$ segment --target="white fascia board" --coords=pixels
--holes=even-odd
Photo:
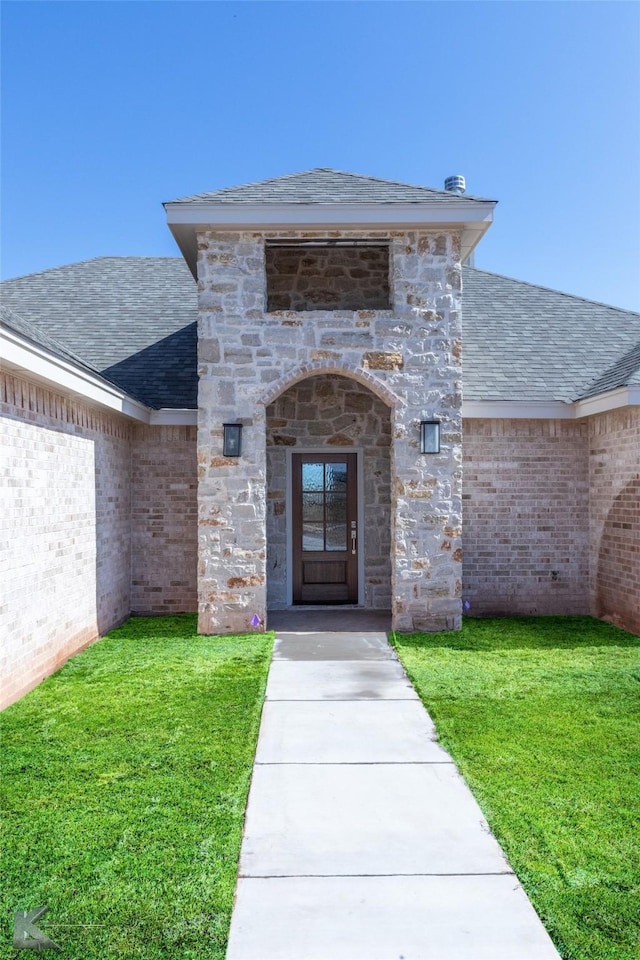
[[[462,418],[475,419],[580,419],[627,406],[640,404],[640,386],[628,386],[578,402],[550,401],[462,401]]]
[[[472,227],[466,226],[463,230],[461,236],[461,262],[464,263],[471,255],[489,227],[483,224],[477,224]]]
[[[462,401],[462,417],[470,419],[577,419],[629,405],[640,405],[640,385],[624,388],[580,402],[551,401]],[[198,414],[197,409],[182,409],[165,408],[151,412],[150,425],[176,425],[197,426]]]
[[[475,419],[570,419],[575,418],[574,404],[557,401],[475,401],[463,400],[462,407],[462,418]]]
[[[322,229],[382,230],[426,228],[431,229],[460,227],[462,236],[462,261],[466,260],[493,221],[494,201],[467,201],[463,203],[440,202],[404,204],[389,203],[361,204],[221,204],[202,202],[183,204],[169,203],[165,205],[167,221],[180,250],[193,275],[197,279],[197,233],[209,230],[255,230],[261,232],[292,229],[307,230]]]
[[[3,328],[0,332],[0,357],[4,367],[45,383],[89,402],[94,403],[144,423],[149,423],[151,409],[100,378],[54,355],[23,338],[14,332]]]
[[[577,419],[629,405],[640,405],[640,385],[620,389],[588,400],[575,403],[560,401],[462,401],[462,417],[469,419]],[[194,409],[180,409],[165,408],[152,412],[149,422],[153,425],[197,425],[198,411]]]
[[[595,415],[599,413],[606,412],[626,406],[640,405],[640,386],[631,385],[619,388],[609,392],[578,401],[575,405],[577,411],[576,415],[582,417]]]
[[[204,228],[237,227],[261,229],[296,226],[309,229],[315,226],[360,227],[420,225],[429,226],[480,223],[491,224],[496,201],[471,201],[450,203],[446,201],[410,203],[353,203],[347,204],[335,203],[301,204],[293,203],[215,203],[203,201],[188,203],[167,203],[166,208],[168,225],[187,224]]]
[[[163,408],[151,412],[149,423],[153,425],[197,426],[198,412],[196,409]]]

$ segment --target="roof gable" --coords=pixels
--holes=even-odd
[[[321,167],[311,170],[247,184],[229,187],[180,198],[171,203],[295,203],[299,204],[330,203],[389,203],[450,202],[463,203],[480,199],[447,191],[418,186]]]
[[[198,233],[204,231],[248,230],[262,232],[288,230],[388,230],[412,227],[422,229],[445,225],[460,232],[462,259],[466,259],[491,225],[495,201],[439,190],[325,168],[317,169],[195,195],[164,203],[168,225],[194,277],[197,273]]]

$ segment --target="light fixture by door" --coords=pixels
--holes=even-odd
[[[242,424],[236,423],[225,423],[223,426],[223,456],[228,457],[241,457]]]
[[[421,454],[436,454],[440,452],[440,421],[433,420],[421,421],[420,426],[420,450]]]

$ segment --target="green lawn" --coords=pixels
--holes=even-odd
[[[456,761],[515,870],[565,960],[636,960],[640,955],[640,778],[640,638],[588,617],[541,617],[492,620],[466,620],[461,633],[396,635],[393,642],[408,673],[437,726],[440,740]]]
[[[223,958],[226,946],[246,801],[273,638],[271,634],[225,637],[198,637],[195,616],[132,620],[78,656],[2,715],[4,835],[0,957],[14,957],[11,945],[14,910],[49,906],[49,913],[39,924],[70,958]]]

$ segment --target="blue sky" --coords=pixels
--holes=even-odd
[[[477,267],[632,309],[640,308],[640,5],[632,2],[245,2],[21,2],[3,2],[3,278],[102,255],[178,255],[160,202],[188,194],[323,166],[440,188],[450,173],[465,174],[469,193],[499,200],[495,223],[475,253]]]

